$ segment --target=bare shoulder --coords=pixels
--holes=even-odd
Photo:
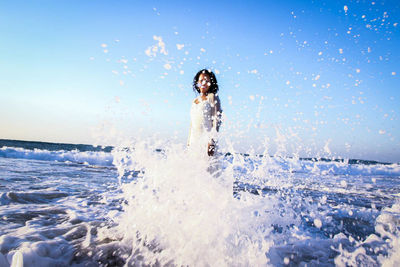
[[[195,98],[193,101],[194,104],[199,104],[199,102],[198,98]]]
[[[214,103],[215,100],[218,100],[218,97],[213,93],[209,93],[207,96],[209,101],[213,103]]]

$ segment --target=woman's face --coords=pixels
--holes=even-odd
[[[211,81],[209,75],[206,73],[201,73],[198,80],[197,85],[200,91],[200,93],[205,94],[207,93],[211,85]]]

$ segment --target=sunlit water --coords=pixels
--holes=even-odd
[[[302,159],[238,154],[222,155],[212,160],[186,150],[182,144],[169,143],[162,145],[147,141],[105,150],[84,149],[80,147],[40,147],[33,142],[30,147],[3,146],[0,150],[0,253],[0,266],[9,266],[22,256],[24,266],[253,266],[355,266],[398,266],[400,262],[400,166],[396,164],[350,164],[346,161],[315,161]],[[41,149],[32,150],[35,146]]]

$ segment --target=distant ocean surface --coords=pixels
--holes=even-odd
[[[187,152],[182,144],[138,141],[114,147],[5,140],[0,140],[0,266],[103,266],[400,266],[400,166],[396,163],[385,163],[355,159],[343,160],[274,157],[228,153],[211,160]]]

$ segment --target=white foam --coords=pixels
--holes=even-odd
[[[105,166],[112,166],[113,156],[109,153],[100,151],[98,152],[93,151],[81,152],[77,150],[69,151],[62,150],[54,151],[44,150],[38,149],[30,150],[22,148],[14,147],[9,147],[3,146],[0,150],[0,157],[11,158],[24,159],[43,160],[48,161],[69,162],[86,164],[90,165]]]
[[[276,157],[233,154],[217,161],[210,161],[187,152],[183,145],[170,142],[148,140],[129,144],[125,143],[110,153],[96,152],[28,150],[2,147],[0,157],[7,157],[16,153],[14,157],[89,163],[111,161],[117,167],[120,185],[102,186],[116,181],[115,172],[105,168],[92,178],[93,168],[81,167],[77,176],[75,167],[72,174],[67,174],[71,168],[66,164],[47,164],[51,170],[61,171],[83,186],[92,186],[87,196],[63,195],[58,199],[56,190],[64,190],[72,185],[69,179],[59,179],[60,187],[51,187],[45,192],[34,192],[35,188],[11,194],[4,192],[0,198],[4,206],[4,217],[16,213],[30,215],[45,212],[50,219],[54,207],[66,212],[60,215],[64,222],[48,226],[46,217],[28,218],[23,226],[11,223],[4,228],[7,233],[0,237],[0,266],[9,266],[17,252],[23,256],[24,263],[30,266],[42,266],[67,265],[72,262],[112,264],[115,259],[132,265],[159,264],[227,266],[238,265],[252,266],[273,265],[316,265],[320,263],[344,265],[363,264],[394,266],[399,262],[399,225],[400,204],[396,203],[389,208],[380,209],[399,195],[398,190],[394,190],[399,172],[399,165],[368,165],[333,162],[300,160],[297,156],[290,158],[283,157],[285,147]],[[236,195],[234,181],[244,185]],[[46,173],[50,172],[45,165],[35,163]],[[37,186],[49,185],[47,179],[39,181]],[[233,151],[232,146],[221,146],[221,150]],[[31,161],[20,161],[21,166],[30,166]],[[358,222],[365,223],[367,228],[358,227]],[[242,191],[248,185],[252,193]],[[88,176],[95,180],[88,181]]]
[[[363,241],[356,241],[350,236],[349,238],[350,242],[355,243],[353,247],[344,248],[341,244],[338,249],[339,254],[335,259],[335,265],[340,266],[354,266],[362,264],[363,265],[369,265],[373,266],[377,265],[384,266],[399,266],[400,262],[400,233],[399,228],[400,224],[399,201],[391,207],[385,208],[376,220],[375,233],[368,236]],[[380,251],[387,253],[387,256],[383,255],[378,255],[377,257],[371,256],[371,253],[366,253],[369,246],[372,252],[376,253]],[[341,233],[340,233],[341,237],[347,238]]]
[[[273,238],[271,234],[273,230],[272,224],[289,225],[299,221],[292,216],[281,217],[274,205],[278,205],[278,196],[262,197],[243,192],[238,199],[233,196],[232,188],[234,179],[234,164],[229,164],[217,175],[210,173],[214,166],[221,162],[213,162],[184,151],[184,147],[172,145],[166,148],[164,153],[154,152],[156,148],[144,142],[135,144],[135,149],[130,150],[122,149],[113,151],[114,161],[121,175],[133,168],[144,171],[143,176],[129,183],[122,184],[123,193],[126,203],[123,207],[125,212],[117,219],[119,235],[125,240],[132,240],[129,244],[134,252],[128,257],[127,262],[139,261],[139,254],[144,257],[144,264],[153,264],[158,261],[161,265],[173,262],[177,265],[218,266],[229,266],[233,265],[256,266],[266,265],[268,261],[265,254],[273,243]],[[288,207],[286,216],[291,213]]]

